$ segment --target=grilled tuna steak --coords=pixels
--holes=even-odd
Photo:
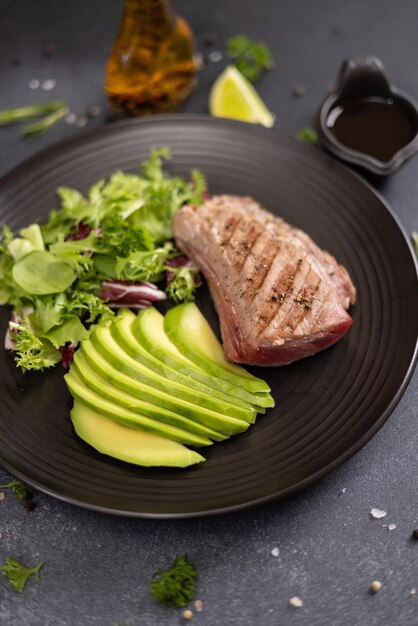
[[[282,365],[313,354],[333,344],[341,338],[351,326],[352,320],[346,310],[355,300],[355,289],[347,272],[332,256],[318,247],[307,234],[261,208],[252,198],[225,195],[213,197],[200,206],[185,205],[175,216],[173,230],[177,245],[194,261],[206,277],[219,317],[226,358],[234,362],[266,366]]]

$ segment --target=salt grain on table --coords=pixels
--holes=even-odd
[[[72,125],[76,123],[77,117],[75,113],[71,112],[64,117],[64,119],[66,123]]]
[[[92,118],[96,117],[100,115],[101,111],[100,107],[96,105],[93,105],[88,108],[86,112],[88,117]]]
[[[197,599],[196,601],[195,599],[194,605],[197,612],[201,612],[203,609],[203,601],[199,599]]]
[[[47,91],[49,91],[55,88],[56,84],[56,80],[54,79],[48,79],[44,81],[43,81],[41,86],[42,90]]]
[[[3,501],[5,498],[5,494],[4,492],[0,492],[0,501]]]
[[[209,61],[216,63],[222,60],[223,56],[222,52],[218,51],[212,51],[208,56]]]
[[[303,604],[302,600],[298,597],[294,596],[289,599],[289,604],[295,608],[299,608],[303,606]]]
[[[386,516],[387,512],[376,508],[372,508],[370,512],[371,516],[375,519],[380,519]]]
[[[88,118],[85,116],[78,116],[78,118],[76,120],[75,125],[78,127],[84,127],[88,122]]]
[[[37,79],[31,79],[28,84],[29,88],[29,89],[34,90],[38,89],[40,85],[40,81]]]
[[[392,524],[394,523],[388,525],[388,530],[390,531],[396,529],[396,524]]]
[[[279,548],[278,547],[274,547],[271,551],[272,556],[277,557],[279,556],[280,552]]]

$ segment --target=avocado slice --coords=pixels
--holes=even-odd
[[[116,387],[146,402],[162,407],[203,424],[219,432],[226,434],[237,434],[244,431],[248,428],[248,422],[223,415],[192,403],[187,400],[187,394],[182,398],[171,395],[168,389],[161,391],[133,378],[120,370],[119,365],[113,366],[107,357],[103,356],[95,347],[90,340],[85,340],[82,346],[81,351],[91,368],[102,377]]]
[[[204,457],[180,444],[161,436],[136,428],[134,429],[120,424],[97,412],[78,401],[76,401],[71,412],[71,418],[75,431],[80,438],[100,452],[118,459],[142,466],[157,466],[186,467],[204,461]]]
[[[194,303],[190,302],[178,305],[167,312],[164,322],[164,328],[169,338],[185,356],[207,372],[226,379],[235,385],[240,386],[250,392],[262,392],[266,393],[270,391],[268,384],[263,380],[254,376],[241,367],[231,363],[225,359],[222,347],[205,318]],[[274,403],[266,406],[274,406]]]
[[[228,405],[208,394],[195,390],[159,375],[132,358],[113,338],[109,326],[98,326],[91,335],[90,340],[94,346],[111,365],[131,378],[182,400],[184,399],[200,408],[210,410],[213,415],[221,416],[224,421],[232,420],[254,422],[256,415],[254,411],[242,409],[233,405]],[[229,414],[232,408],[234,413],[239,410],[242,417],[239,419]],[[216,426],[209,425],[217,430]]]
[[[75,371],[82,382],[90,389],[102,397],[130,410],[183,429],[208,438],[214,441],[221,441],[227,438],[227,436],[195,421],[184,417],[174,412],[138,399],[130,394],[115,387],[93,370],[88,363],[83,355],[82,351],[76,351],[70,372]]]
[[[181,369],[173,368],[158,359],[141,344],[133,333],[132,328],[133,322],[137,317],[129,310],[123,309],[119,312],[115,321],[110,327],[112,336],[119,345],[122,348],[134,359],[165,378],[179,383],[187,387],[206,394],[222,401],[222,404],[217,403],[218,406],[217,411],[222,405],[222,412],[231,416],[246,420],[250,412],[256,413],[256,408],[252,405],[238,399],[238,406],[233,396],[227,394],[217,390],[190,377],[182,364]],[[222,379],[213,378],[215,384]]]
[[[197,447],[212,445],[212,442],[208,438],[185,431],[175,426],[170,425],[139,414],[118,405],[102,397],[85,386],[83,382],[74,370],[71,368],[69,373],[64,376],[65,380],[70,392],[74,399],[79,401],[86,406],[101,414],[110,418],[116,422],[134,428],[138,428],[148,431],[177,442]]]
[[[226,395],[229,401],[242,407],[249,408],[253,407],[258,412],[265,412],[262,408],[253,404],[255,395],[235,385],[224,379],[209,373],[198,366],[180,352],[168,337],[164,329],[164,317],[155,307],[149,307],[139,312],[137,316],[133,315],[131,330],[135,338],[149,353],[169,367],[189,377],[189,384],[198,381],[211,389],[211,394],[224,400]]]

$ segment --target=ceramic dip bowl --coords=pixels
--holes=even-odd
[[[335,88],[322,105],[319,116],[319,134],[322,145],[329,151],[344,161],[360,166],[378,175],[387,175],[392,173],[407,159],[418,151],[418,110],[414,100],[389,83],[382,62],[376,57],[347,59],[342,65]]]

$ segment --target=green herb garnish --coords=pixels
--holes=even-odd
[[[0,111],[0,125],[5,125],[30,120],[39,117],[43,117],[43,119],[23,127],[21,133],[22,136],[27,139],[34,139],[45,133],[69,112],[69,107],[63,100],[58,100],[47,104],[30,105],[23,107],[19,107]]]
[[[63,104],[62,106],[53,112],[46,116],[41,120],[28,125],[23,127],[21,134],[25,139],[33,140],[44,134],[48,131],[60,120],[68,113],[70,109],[67,105]]]
[[[274,67],[274,63],[271,52],[265,43],[253,41],[246,36],[242,35],[237,35],[227,41],[227,54],[234,62],[239,71],[251,82],[257,81],[261,74],[265,71]]]
[[[33,493],[24,483],[14,477],[8,484],[0,485],[0,489],[8,489],[12,490],[15,496],[16,500],[21,501],[33,498]]]
[[[66,102],[59,100],[46,104],[31,105],[23,107],[18,107],[0,111],[0,125],[6,125],[18,122],[25,121],[38,117],[55,113],[56,112],[66,106]]]
[[[296,138],[309,144],[313,145],[317,145],[319,142],[319,137],[317,132],[313,127],[306,126],[299,130],[296,134]]]
[[[176,557],[173,564],[169,569],[165,570],[158,569],[153,575],[150,582],[150,587],[152,595],[158,602],[175,607],[183,607],[194,598],[197,574],[195,568],[186,555]]]
[[[10,555],[6,561],[5,565],[0,567],[0,571],[2,571],[3,575],[7,577],[11,585],[17,592],[21,593],[24,589],[27,582],[30,576],[34,575],[37,582],[39,582],[40,578],[39,573],[45,562],[44,561],[40,562],[37,566],[32,569],[28,568],[12,557]]]

